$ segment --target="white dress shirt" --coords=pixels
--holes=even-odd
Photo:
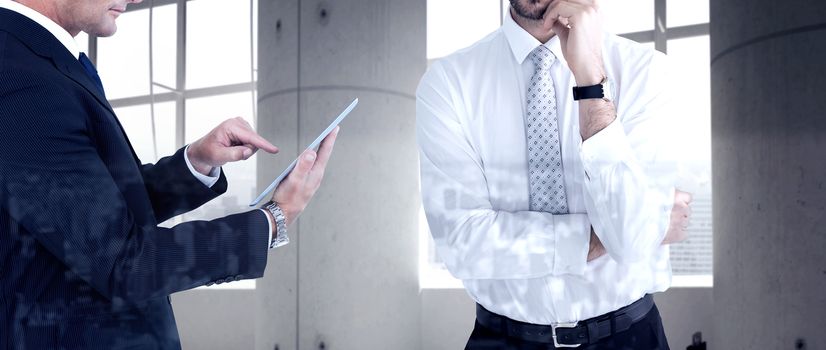
[[[18,13],[34,21],[50,32],[75,58],[79,59],[80,55],[80,50],[73,36],[62,27],[46,16],[22,4],[9,0],[0,0],[0,8],[4,8]],[[204,175],[194,169],[185,150],[184,157],[187,167],[196,178],[206,186],[211,188],[219,179],[221,168],[213,168],[209,175]],[[262,209],[266,216],[269,223],[269,240],[266,242],[268,247],[272,239],[272,220],[268,214]]]
[[[502,27],[475,44],[433,63],[421,80],[417,93],[417,135],[420,151],[422,198],[437,252],[451,273],[462,281],[471,297],[490,311],[517,320],[538,324],[580,321],[624,307],[648,293],[666,290],[670,286],[671,272],[668,247],[660,245],[666,233],[674,197],[675,162],[668,146],[668,117],[663,114],[666,64],[664,55],[634,42],[606,34],[603,52],[606,74],[613,84],[618,119],[583,143],[580,136],[578,103],[571,98],[575,80],[566,63],[557,36],[545,44],[557,58],[550,70],[556,91],[564,178],[570,214],[560,215],[530,211],[525,116],[527,85],[534,71],[534,63],[526,56],[541,43],[507,16]],[[609,254],[586,263],[592,225]]]

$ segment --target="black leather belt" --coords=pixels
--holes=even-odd
[[[491,312],[478,304],[476,308],[476,318],[481,325],[491,330],[527,341],[543,343],[553,343],[556,348],[575,347],[595,343],[614,334],[628,330],[632,324],[644,318],[652,308],[654,304],[653,297],[649,294],[633,303],[610,313],[582,321],[569,323],[563,323],[551,325],[537,325],[514,320]]]

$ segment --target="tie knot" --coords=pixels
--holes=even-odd
[[[80,62],[87,71],[91,73],[97,74],[97,71],[95,66],[94,65],[85,53],[81,52],[79,56],[79,60]]]
[[[552,51],[545,46],[541,45],[535,49],[531,52],[529,56],[536,66],[536,70],[545,70],[550,68],[556,58]]]
[[[81,52],[78,59],[87,75],[103,95],[105,96],[105,92],[103,87],[102,82],[96,68],[89,58],[82,52]]]

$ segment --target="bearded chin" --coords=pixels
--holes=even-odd
[[[533,11],[528,10],[525,6],[522,5],[522,0],[510,0],[510,4],[514,11],[518,16],[526,18],[532,20],[541,20],[543,17],[546,8],[538,8]]]

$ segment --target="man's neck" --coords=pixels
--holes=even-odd
[[[52,1],[34,0],[13,0],[41,14],[50,19],[70,33],[73,38],[79,33],[79,30],[71,29],[66,26],[59,15],[61,11],[58,11],[56,2]]]
[[[511,7],[510,14],[516,23],[530,34],[540,42],[544,44],[550,40],[555,34],[552,30],[548,30],[543,28],[543,20],[535,20],[518,15]]]

